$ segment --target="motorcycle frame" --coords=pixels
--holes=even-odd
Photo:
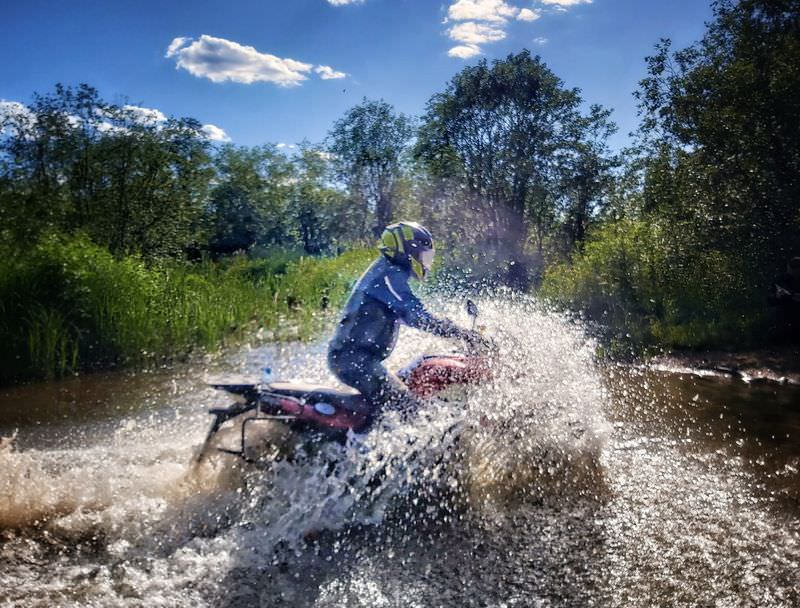
[[[278,421],[290,424],[298,420],[297,416],[274,414],[264,411],[264,406],[273,405],[268,399],[281,400],[289,400],[295,402],[303,409],[306,404],[298,398],[275,393],[264,392],[260,394],[255,401],[249,400],[244,403],[235,403],[229,407],[209,410],[216,417],[200,450],[196,459],[196,464],[202,462],[207,453],[207,449],[212,439],[226,422],[254,410],[258,410],[256,415],[245,419],[242,423],[240,433],[240,450],[217,447],[217,451],[237,456],[248,462],[253,462],[246,457],[246,430],[249,423],[261,421]]]

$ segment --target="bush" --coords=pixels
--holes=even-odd
[[[628,218],[603,224],[594,230],[587,242],[583,253],[577,254],[571,262],[552,266],[545,274],[540,294],[559,307],[583,311],[589,319],[604,325],[613,339],[623,338],[640,346],[660,345],[688,348],[745,346],[759,341],[765,335],[766,317],[758,281],[747,278],[739,263],[717,251],[704,251],[688,246],[676,232],[668,232],[659,222]]]

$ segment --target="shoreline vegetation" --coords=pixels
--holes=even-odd
[[[673,49],[669,40],[662,40],[647,60],[648,73],[637,92],[641,119],[634,146],[627,150],[628,160],[608,192],[607,201],[587,230],[585,240],[566,257],[545,268],[542,294],[561,307],[582,310],[587,318],[609,328],[611,348],[624,352],[632,343],[638,351],[653,352],[669,348],[681,351],[730,350],[744,351],[771,348],[797,337],[800,305],[778,311],[775,305],[776,286],[789,261],[800,254],[800,165],[800,46],[796,32],[800,17],[797,2],[752,0],[718,0],[711,3],[714,14],[701,41],[681,50]]]
[[[150,266],[134,255],[118,260],[86,238],[47,238],[24,256],[4,256],[0,261],[0,300],[2,308],[0,355],[0,384],[36,379],[48,379],[85,371],[152,365],[184,358],[194,353],[217,349],[249,339],[309,339],[322,324],[328,308],[338,308],[375,251],[356,249],[335,257],[313,258],[283,251],[258,260],[239,255],[220,262],[188,262],[168,261]]]
[[[445,253],[440,272],[466,289],[506,287],[534,294],[557,309],[574,311],[601,332],[604,353],[616,359],[665,352],[742,351],[774,347],[800,325],[800,306],[769,309],[789,260],[800,253],[800,49],[797,34],[800,12],[796,0],[712,0],[713,15],[701,40],[677,51],[667,39],[657,43],[636,92],[641,122],[628,149],[613,151],[608,142],[617,129],[611,109],[590,102],[527,50],[464,67],[431,96],[420,117],[405,116],[384,100],[363,100],[334,122],[325,140],[317,144],[242,146],[210,141],[200,122],[123,102],[109,104],[90,85],[57,86],[51,94],[34,94],[30,105],[0,100],[0,383],[180,357],[195,350],[235,342],[249,332],[278,332],[284,323],[296,326],[297,337],[310,337],[321,309],[338,306],[370,255],[364,249],[392,219],[416,219],[428,227]]]

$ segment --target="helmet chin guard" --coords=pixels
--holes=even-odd
[[[435,249],[423,249],[419,254],[419,258],[418,262],[421,268],[421,275],[415,271],[415,273],[420,280],[424,280],[432,268],[435,256]],[[412,270],[414,265],[412,261]]]

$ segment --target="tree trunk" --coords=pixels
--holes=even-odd
[[[513,289],[527,290],[530,285],[528,262],[525,252],[525,246],[527,242],[528,230],[521,209],[509,209],[509,221],[506,232],[505,242],[509,266],[506,276],[507,285]]]
[[[376,221],[374,230],[376,238],[379,238],[386,226],[390,224],[392,219],[393,205],[391,192],[381,183],[378,190],[378,199],[376,203],[375,220]]]

